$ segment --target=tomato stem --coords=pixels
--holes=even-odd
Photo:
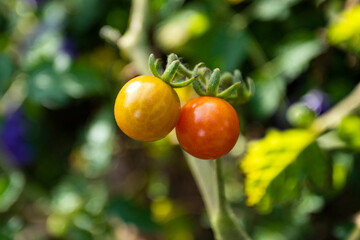
[[[192,83],[198,76],[194,72],[189,70],[181,63],[176,54],[173,53],[167,56],[167,63],[164,71],[162,70],[159,59],[155,59],[154,54],[149,55],[148,63],[150,70],[154,76],[162,80],[171,86],[171,87],[176,88],[184,87]],[[159,72],[163,72],[161,76]],[[184,78],[182,80],[181,74]]]

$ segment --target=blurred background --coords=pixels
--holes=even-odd
[[[128,29],[132,0],[0,0],[0,239],[30,240],[35,239],[201,240],[214,239],[199,191],[173,134],[157,142],[141,143],[128,138],[117,128],[113,115],[114,100],[119,89],[131,78],[141,73],[134,63],[132,56],[101,38],[99,32],[106,24],[123,33]],[[201,61],[211,68],[219,67],[223,71],[241,70],[244,76],[252,76],[256,85],[256,94],[250,102],[236,107],[241,123],[241,135],[235,148],[225,159],[226,197],[241,216],[242,223],[253,238],[261,240],[310,239],[344,239],[355,229],[354,216],[360,209],[360,120],[358,112],[346,117],[339,126],[318,141],[318,145],[307,154],[316,157],[316,161],[305,161],[303,166],[292,164],[280,177],[290,177],[287,185],[274,184],[268,194],[286,196],[250,206],[243,189],[244,175],[238,164],[246,153],[248,141],[263,139],[276,142],[274,151],[286,152],[280,145],[298,145],[299,135],[280,137],[274,133],[267,135],[270,129],[282,130],[308,127],[315,118],[334,106],[354,89],[360,78],[360,6],[357,1],[329,0],[150,0],[147,22],[148,28],[146,35],[151,51],[164,60],[169,52],[177,53],[190,68]],[[183,102],[195,96],[190,87],[177,91]]]

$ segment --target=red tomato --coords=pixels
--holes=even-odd
[[[182,107],[179,120],[176,127],[176,132],[178,140],[183,149],[190,154],[198,158],[205,159],[216,159],[228,153],[233,147],[237,141],[240,130],[239,120],[235,110],[227,101],[214,97],[199,97],[191,100]]]

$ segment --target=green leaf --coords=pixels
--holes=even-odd
[[[55,109],[63,106],[67,104],[69,100],[69,98],[65,92],[62,85],[62,78],[60,74],[53,70],[51,66],[46,66],[46,65],[37,69],[30,74],[28,82],[29,99],[36,103],[40,104],[48,108]]]
[[[101,15],[104,9],[104,5],[101,1],[97,0],[80,0],[74,1],[70,0],[66,0],[67,6],[70,11],[69,18],[71,22],[69,26],[74,33],[79,34],[83,34],[87,31],[94,25]]]
[[[73,66],[69,72],[58,72],[49,64],[42,65],[30,73],[28,84],[29,95],[29,99],[48,108],[55,109],[60,108],[68,104],[72,98],[82,98],[96,94],[101,94],[104,89],[104,85],[95,71],[90,68],[84,63],[78,63]]]
[[[240,166],[245,175],[245,193],[248,197],[247,204],[251,206],[259,204],[266,209],[270,208],[274,202],[284,202],[293,197],[296,193],[295,189],[302,174],[301,167],[297,161],[300,154],[315,140],[315,135],[307,130],[293,129],[282,132],[276,130],[272,130],[268,132],[264,139],[250,143],[247,156],[243,160]],[[289,172],[283,172],[286,168]]]
[[[347,180],[353,168],[354,157],[353,154],[346,152],[335,152],[332,157],[333,161],[333,167],[332,165],[333,170],[332,175],[332,181],[334,189],[338,191],[342,189],[346,186]]]
[[[80,210],[84,210],[88,213],[94,216],[99,215],[102,211],[104,207],[107,200],[107,189],[104,183],[100,180],[93,180],[90,185],[88,181],[82,174],[72,174],[70,175],[66,175],[53,190],[50,205],[53,214],[72,216],[71,214],[78,212]]]
[[[304,37],[299,34],[293,34],[296,40],[292,40],[282,46],[281,51],[282,52],[274,61],[274,66],[279,74],[283,75],[289,81],[293,80],[305,70],[306,70],[310,61],[321,53],[324,49],[324,44],[320,40],[316,39],[304,39]]]
[[[331,44],[337,45],[344,46],[351,51],[359,53],[360,47],[360,37],[359,39],[360,31],[359,17],[360,11],[360,5],[358,4],[352,8],[348,8],[343,11],[329,27],[327,32],[327,36]]]
[[[267,21],[277,19],[283,19],[289,16],[290,14],[290,8],[300,0],[259,0],[261,1],[256,1],[254,2],[253,11],[253,15],[257,18],[261,20]]]
[[[4,177],[0,177],[0,212],[4,212],[17,200],[23,189],[25,182],[24,176],[19,172],[14,171],[9,174],[8,178]]]
[[[285,82],[282,78],[278,77],[264,81],[255,81],[255,93],[250,101],[251,109],[255,117],[255,118],[262,119],[266,118],[272,115],[277,109],[280,103],[284,96],[286,87]]]
[[[141,231],[148,232],[154,232],[158,231],[160,226],[155,223],[152,219],[151,213],[149,209],[137,204],[132,201],[127,200],[119,198],[110,202],[107,209],[110,215],[114,215],[120,218],[127,223],[131,223],[136,225]]]
[[[106,172],[109,168],[112,159],[113,149],[113,144],[115,136],[115,127],[112,108],[105,107],[96,114],[94,118],[89,124],[86,129],[84,136],[84,141],[80,148],[80,152],[77,159],[80,162],[76,165],[79,165],[79,170],[87,177],[91,178],[98,177]]]
[[[0,223],[0,239],[3,240],[11,240],[15,239],[15,235],[20,232],[24,224],[21,218],[15,215],[11,216],[6,217],[5,215],[1,220]]]
[[[0,54],[0,95],[3,95],[6,90],[8,87],[11,81],[11,79],[10,79],[13,69],[12,62],[9,56],[4,54]]]
[[[85,62],[77,61],[72,67],[68,74],[64,74],[62,84],[64,90],[67,95],[71,97],[76,99],[83,98],[94,95],[98,95],[104,92],[105,88],[104,81],[101,79],[99,74],[90,67],[88,62],[84,61]]]
[[[329,188],[331,184],[330,166],[330,162],[320,147],[314,142],[307,147],[299,156],[297,161],[301,162],[302,166],[302,170],[308,181],[312,185],[310,185],[315,191]]]
[[[278,56],[268,62],[258,70],[252,74],[251,78],[255,80],[255,93],[250,104],[252,105],[253,113],[256,118],[263,119],[270,117],[277,109],[285,94],[286,83],[292,81],[297,77],[305,70],[306,70],[310,61],[321,53],[324,49],[324,45],[317,38],[315,40],[311,35],[310,38],[306,32],[299,34],[293,34],[292,38],[283,44],[281,48],[278,51]]]
[[[360,117],[359,117],[355,115],[349,115],[342,119],[342,120],[340,124],[337,129],[338,135],[347,145],[355,149],[359,149],[360,147]]]
[[[209,30],[210,26],[210,20],[209,18],[203,9],[203,6],[199,6],[195,5],[179,11],[175,14],[168,18],[159,26],[155,32],[155,38],[159,46],[163,48],[168,51],[174,51],[180,49],[191,40],[200,36],[204,34]]]

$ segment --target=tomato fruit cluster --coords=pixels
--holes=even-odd
[[[175,91],[166,83],[157,77],[149,76],[141,76],[133,79],[126,83],[120,91],[116,99],[114,110],[117,124],[124,133],[135,140],[144,141],[153,141],[158,140],[164,137],[176,126],[176,134],[179,142],[183,149],[190,154],[198,158],[205,159],[216,159],[228,153],[233,147],[237,141],[240,129],[238,117],[234,108],[226,101],[217,97],[202,96],[188,101],[181,109],[179,99]]]

